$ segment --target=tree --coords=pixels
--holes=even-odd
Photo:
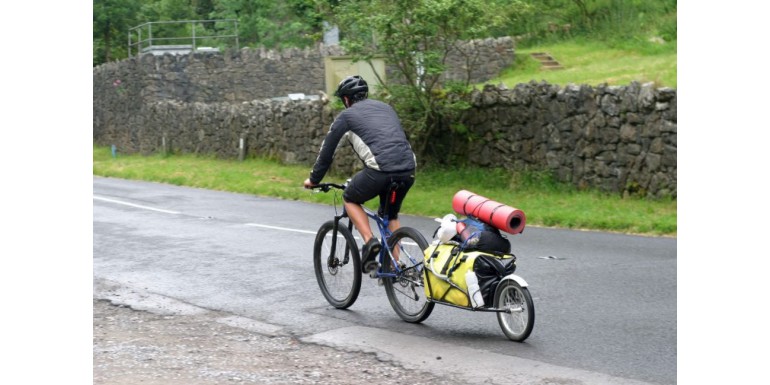
[[[426,155],[429,144],[436,133],[469,104],[460,99],[447,97],[447,88],[457,91],[465,91],[470,83],[470,70],[465,79],[455,82],[445,82],[446,61],[450,53],[464,57],[468,66],[478,65],[472,46],[462,46],[460,41],[489,37],[492,30],[509,22],[527,9],[526,4],[517,0],[375,0],[339,1],[317,0],[318,6],[332,22],[338,26],[342,35],[341,44],[356,60],[370,61],[375,56],[384,55],[388,67],[396,71],[385,80],[385,74],[377,74],[384,90],[384,97],[396,107],[410,136],[418,155]]]
[[[268,48],[303,47],[310,45],[319,39],[321,28],[321,21],[315,11],[313,0],[286,0],[277,2],[273,0],[218,0],[215,5],[214,10],[210,15],[215,19],[238,19],[238,38],[244,46],[263,46]]]
[[[195,15],[197,20],[208,20],[214,10],[216,0],[191,0],[191,4],[193,7]]]
[[[146,22],[151,21],[186,20],[194,17],[194,9],[187,0],[94,0],[93,15],[93,39],[94,53],[93,64],[96,65],[127,57],[128,46],[127,39],[129,29]],[[166,30],[156,30],[156,37],[165,35],[172,36],[180,31],[171,30],[175,27],[167,27]]]
[[[119,43],[124,43],[127,32],[135,21],[141,5],[139,2],[122,0],[94,0],[93,7],[93,34],[94,44],[93,59],[94,65],[110,61],[117,56],[115,52],[123,53],[121,56],[125,57],[126,45]]]
[[[140,23],[151,22],[186,21],[196,19],[195,6],[191,4],[190,0],[148,0],[146,4],[141,8],[141,18],[145,20]],[[152,37],[158,39],[171,39],[191,36],[191,25],[184,23],[163,23],[152,25]],[[175,42],[172,40],[158,40],[160,45],[187,44],[187,42]]]

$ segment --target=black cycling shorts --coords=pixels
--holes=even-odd
[[[387,218],[392,220],[397,218],[403,201],[408,191],[414,183],[415,179],[415,174],[414,170],[403,172],[387,173],[365,168],[353,176],[343,194],[343,199],[347,202],[363,204],[375,197],[379,196],[380,200],[378,212],[380,216],[384,216],[383,208],[387,207]],[[395,192],[395,197],[388,194],[390,187],[394,182],[397,186]]]

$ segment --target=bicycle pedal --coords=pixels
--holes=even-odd
[[[375,261],[369,261],[364,264],[364,272],[367,273],[374,278],[375,277],[371,274],[375,274],[379,267],[379,263]]]

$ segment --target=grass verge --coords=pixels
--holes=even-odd
[[[498,77],[489,81],[490,84],[503,84],[512,89],[516,84],[545,81],[550,84],[556,84],[564,86],[568,84],[584,84],[595,86],[605,83],[609,85],[627,85],[634,81],[642,83],[652,82],[658,87],[677,88],[677,45],[675,41],[662,44],[650,42],[637,42],[623,46],[612,46],[602,42],[576,40],[532,46],[516,50],[514,65],[506,70]],[[562,65],[563,69],[555,70],[544,70],[539,62],[529,55],[538,52],[547,52]]]

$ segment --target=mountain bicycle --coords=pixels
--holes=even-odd
[[[429,244],[418,230],[403,226],[392,232],[388,228],[388,217],[382,217],[374,211],[362,205],[365,212],[377,225],[380,242],[383,246],[376,258],[377,267],[368,275],[383,285],[391,305],[399,317],[410,323],[419,323],[426,319],[433,310],[434,304],[426,297],[423,280],[423,269],[424,251]],[[353,225],[342,204],[342,213],[337,213],[338,202],[336,193],[334,200],[335,216],[320,227],[315,238],[313,256],[315,273],[321,292],[329,303],[336,308],[345,309],[354,304],[360,292],[362,275],[360,250],[353,235]],[[311,188],[326,193],[333,189],[344,190],[348,184],[322,183]],[[390,202],[386,201],[382,212],[387,212],[387,206]],[[394,184],[390,186],[391,192],[398,186]]]

